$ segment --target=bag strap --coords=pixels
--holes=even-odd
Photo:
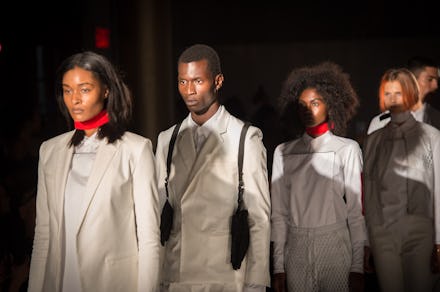
[[[242,168],[243,170],[243,165],[244,147],[245,137],[250,124],[249,122],[245,122],[242,129],[240,137],[238,156],[238,173],[239,177],[238,196],[238,210],[242,209],[243,205],[243,198],[244,186]]]
[[[171,164],[172,159],[172,155],[175,142],[178,133],[182,122],[178,122],[180,123],[177,123],[174,129],[171,137],[169,146],[168,150],[167,161],[167,175],[165,179],[165,186],[167,198],[167,200],[169,196],[168,191],[168,182]]]

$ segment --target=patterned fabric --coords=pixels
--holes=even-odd
[[[292,292],[297,291],[301,292],[310,291],[332,291],[339,292],[348,291],[348,279],[351,262],[351,247],[349,233],[346,227],[342,224],[335,224],[322,228],[291,228],[289,234],[286,250],[285,260],[288,292]]]

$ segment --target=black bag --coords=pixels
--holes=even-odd
[[[242,200],[244,189],[242,176],[242,172],[244,149],[244,139],[246,135],[247,130],[249,126],[249,123],[245,123],[242,130],[240,139],[238,161],[239,184],[238,191],[238,206],[235,212],[232,217],[231,224],[231,260],[232,266],[234,270],[240,269],[241,264],[247,252],[249,246],[250,232],[249,234],[248,212],[243,205],[243,198]]]
[[[168,200],[168,198],[162,210],[161,216],[160,229],[161,234],[160,235],[160,240],[163,247],[165,243],[169,238],[173,223],[173,214],[174,212]]]
[[[164,246],[166,242],[169,238],[173,224],[173,216],[174,212],[172,207],[169,202],[168,183],[168,179],[170,171],[172,155],[173,150],[175,141],[181,124],[180,121],[175,127],[170,141],[167,158],[167,176],[165,179],[166,201],[161,213],[160,232],[160,237],[161,245]]]
[[[232,239],[231,244],[231,261],[233,269],[236,270],[241,267],[241,263],[245,256],[249,245],[249,234],[248,215],[248,211],[245,209],[237,210],[232,217],[231,228],[231,235]]]

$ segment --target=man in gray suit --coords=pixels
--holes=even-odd
[[[248,211],[249,235],[249,247],[240,267],[235,270],[231,264],[231,218],[237,208],[239,176],[238,169],[238,154],[240,135],[244,122],[230,114],[224,106],[219,103],[218,94],[224,82],[224,77],[221,71],[219,56],[213,48],[202,44],[196,44],[186,49],[180,56],[178,62],[178,89],[189,111],[188,115],[182,122],[173,147],[169,145],[175,125],[159,134],[156,152],[156,161],[159,193],[164,202],[167,197],[174,211],[174,217],[170,235],[164,246],[161,286],[161,291],[223,291],[227,292],[250,291],[266,291],[266,286],[270,286],[269,263],[270,231],[270,201],[265,148],[262,141],[262,132],[258,127],[250,126],[245,138],[245,150],[243,162],[244,204]],[[169,177],[167,180],[167,157],[170,146],[173,149]]]

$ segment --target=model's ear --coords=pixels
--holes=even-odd
[[[107,88],[105,91],[104,95],[105,99],[108,98],[109,93],[109,89]]]
[[[224,81],[224,77],[222,73],[218,74],[215,78],[215,90],[218,91],[222,86]]]

